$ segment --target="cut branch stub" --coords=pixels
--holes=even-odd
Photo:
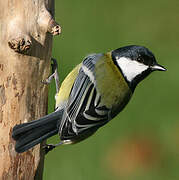
[[[52,18],[53,19],[50,19],[48,26],[48,32],[52,34],[53,35],[59,35],[61,32],[61,28],[59,24]]]
[[[8,21],[7,29],[8,33],[8,43],[9,47],[15,51],[16,52],[21,53],[25,53],[31,48],[32,44],[31,38],[30,34],[31,34],[29,29],[22,23],[25,21],[22,16],[18,15],[13,18],[10,19],[10,21]]]
[[[53,35],[59,35],[61,33],[61,29],[60,25],[56,22],[54,18],[51,14],[46,8],[45,6],[42,6],[42,8],[39,14],[38,21],[37,21],[39,25],[41,31],[46,33],[47,32],[48,32]]]
[[[29,39],[25,40],[25,38],[20,37],[18,38],[12,39],[8,41],[8,43],[9,47],[15,51],[16,52],[20,53],[24,53],[26,52],[31,48],[32,44],[31,40]]]

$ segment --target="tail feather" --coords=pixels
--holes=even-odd
[[[20,153],[25,151],[29,149],[38,144],[44,140],[58,133],[58,124],[62,117],[63,113],[62,109],[61,111],[57,111],[52,113],[37,120],[36,120],[26,123],[18,125],[16,125],[13,129],[12,136],[15,141],[16,139],[16,143],[15,150]]]

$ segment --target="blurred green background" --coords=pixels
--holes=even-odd
[[[138,86],[132,99],[128,105],[122,113],[90,138],[78,144],[59,147],[47,155],[45,160],[44,175],[44,180],[119,180],[179,180],[179,125],[178,111],[179,104],[178,97],[179,85],[178,81],[179,57],[179,0],[152,0],[148,1],[138,0],[134,1],[118,0],[92,0],[88,1],[78,0],[56,0],[56,20],[62,25],[62,34],[58,37],[54,37],[53,56],[58,59],[61,82],[76,64],[81,62],[86,55],[93,53],[106,52],[127,45],[133,44],[146,46],[154,53],[159,63],[165,66],[169,70],[166,72],[155,72]],[[53,112],[55,88],[51,84],[49,96],[49,112]],[[48,139],[48,143],[55,143],[59,142],[59,136]]]

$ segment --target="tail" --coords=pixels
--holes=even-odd
[[[15,141],[16,140],[15,150],[19,153],[26,151],[36,145],[40,143],[44,140],[58,133],[58,127],[57,127],[62,118],[63,112],[63,110],[59,110],[43,117],[37,120],[32,121],[27,123],[17,125],[13,128],[12,137]]]

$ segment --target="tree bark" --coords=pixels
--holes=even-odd
[[[54,6],[54,0],[0,0],[0,180],[21,180],[42,179],[44,155],[39,145],[37,146],[27,152],[20,154],[16,153],[14,149],[15,143],[11,137],[13,125],[33,120],[43,116],[48,113],[47,112],[48,101],[47,103],[48,91],[47,86],[41,83],[42,80],[47,78],[50,72],[50,62],[52,46],[52,35],[58,35],[61,31],[60,27],[53,18]]]

